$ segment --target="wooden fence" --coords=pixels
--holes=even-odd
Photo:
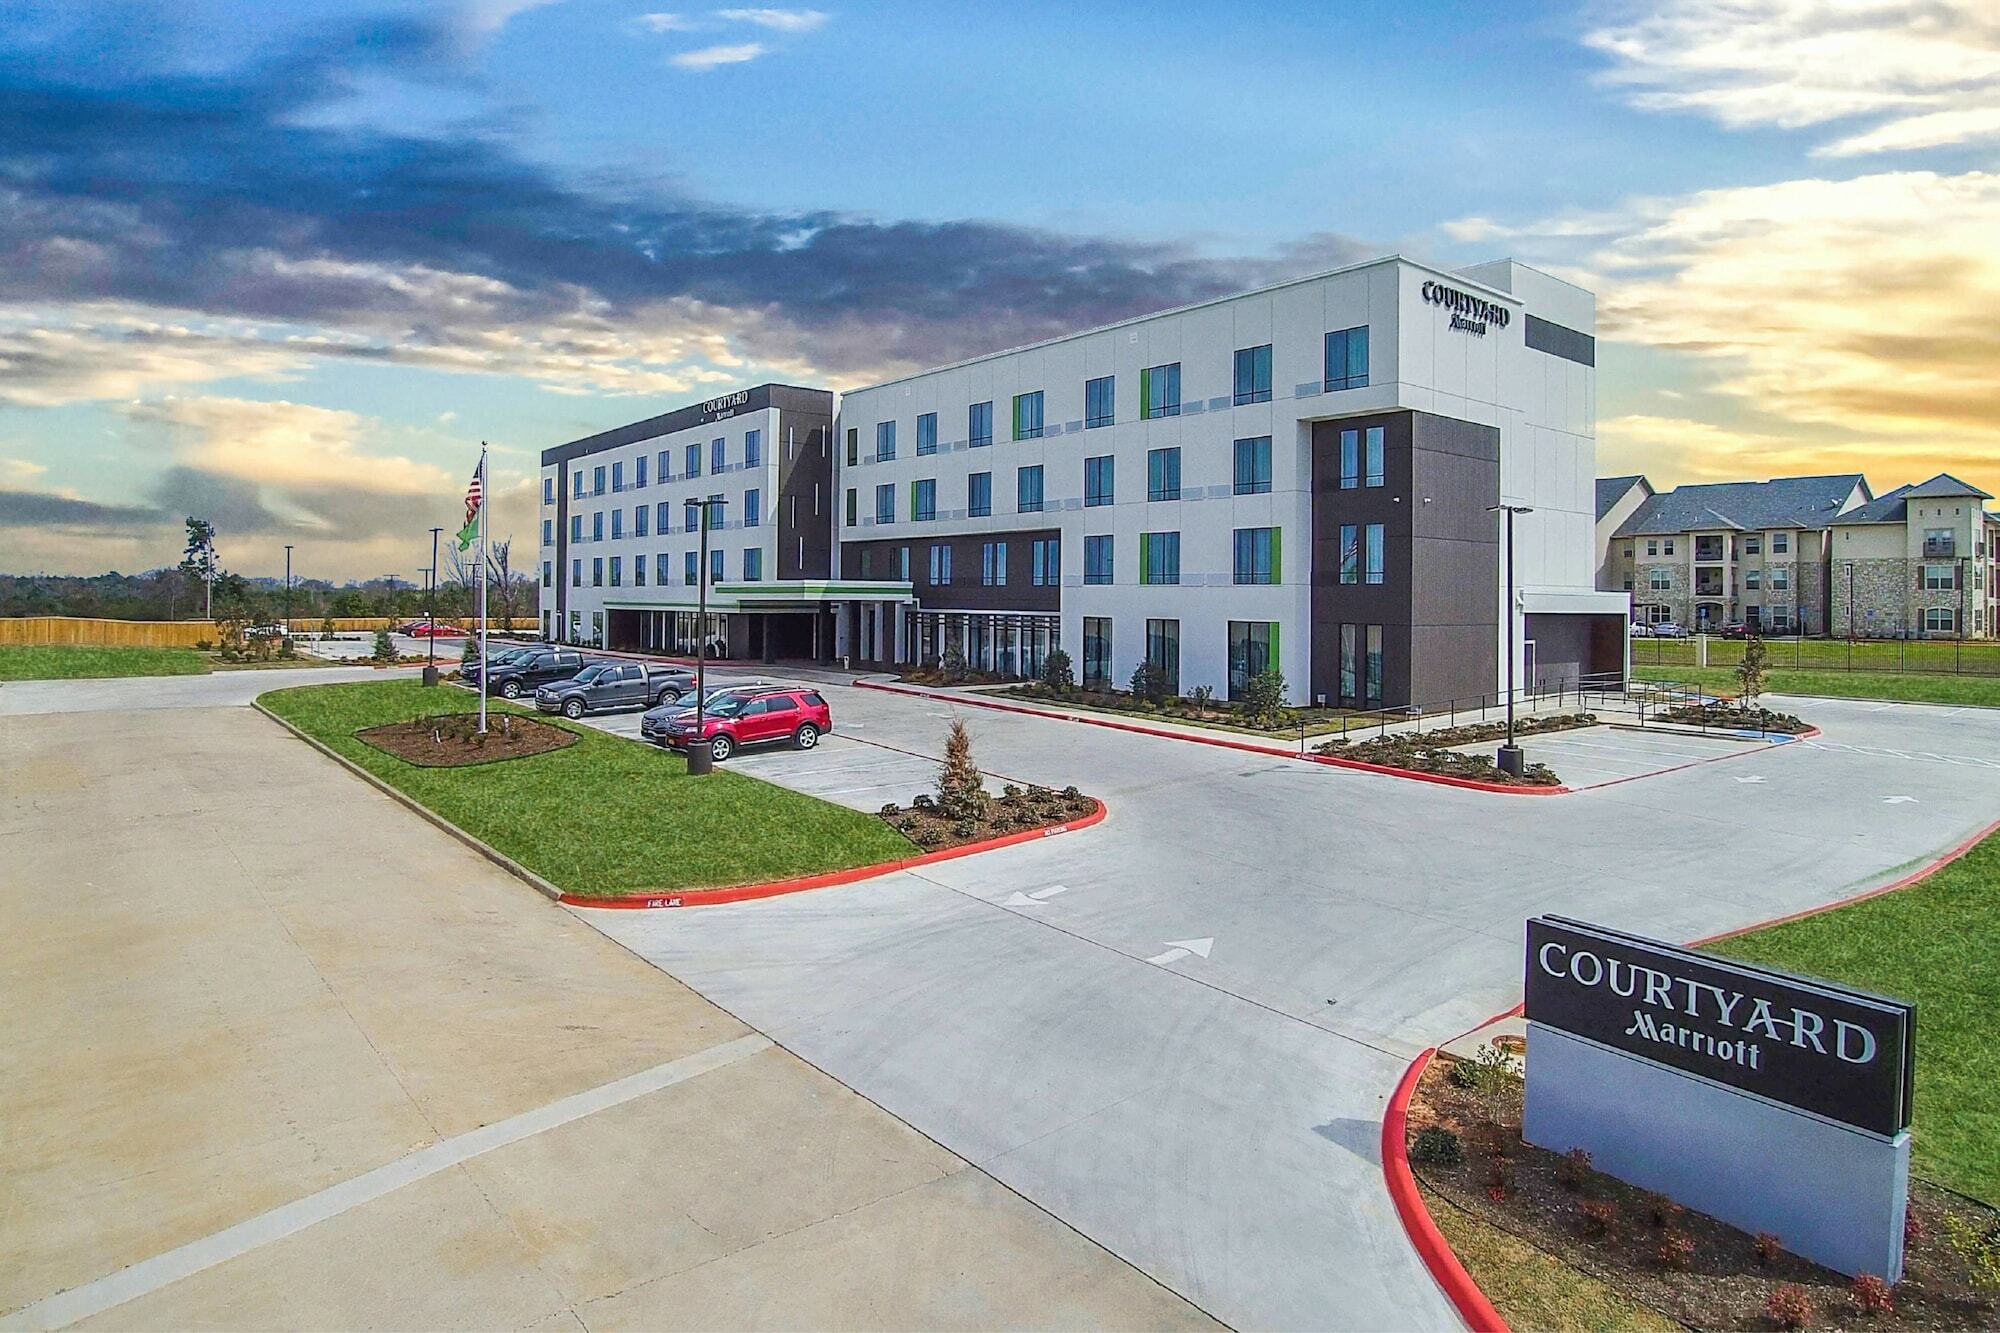
[[[193,647],[199,640],[217,640],[220,632],[214,623],[206,620],[172,621],[136,621],[48,616],[0,618],[0,645],[73,645],[163,647]],[[337,632],[374,631],[403,622],[385,617],[334,617],[332,623]],[[301,634],[317,633],[323,626],[323,619],[300,617],[291,622],[294,632]]]

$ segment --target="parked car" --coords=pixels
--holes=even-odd
[[[577,650],[565,648],[545,649],[532,651],[503,665],[496,664],[491,671],[483,674],[483,686],[489,691],[514,700],[531,692],[538,686],[573,677],[592,661]]]
[[[575,720],[587,713],[634,707],[644,708],[675,702],[695,688],[695,676],[686,670],[646,663],[611,661],[588,665],[570,679],[538,687],[534,695],[538,711],[559,712]]]
[[[716,762],[726,761],[740,746],[786,742],[798,749],[813,749],[823,734],[831,729],[830,709],[823,697],[810,688],[783,688],[745,695],[733,695],[720,699],[703,718],[701,736],[695,736],[695,718],[691,711],[669,721],[665,744],[676,749],[707,743]]]
[[[1659,638],[1683,639],[1688,637],[1688,630],[1672,621],[1663,621],[1655,624],[1652,628],[1653,636]]]
[[[1654,636],[1654,628],[1651,624],[1642,622],[1633,622],[1630,627],[1630,636],[1634,638],[1646,638]]]
[[[1731,622],[1722,626],[1718,632],[1721,637],[1727,639],[1747,639],[1752,637],[1753,631],[1745,622]]]
[[[494,649],[487,661],[476,660],[463,666],[460,671],[460,679],[469,684],[476,682],[488,667],[495,669],[512,662],[517,661],[535,652],[545,650],[549,645],[513,645]]]
[[[695,708],[691,692],[677,701],[662,703],[644,713],[640,720],[640,738],[663,746],[667,744],[668,731],[673,721],[683,716],[692,717]],[[720,700],[736,696],[750,697],[780,687],[769,681],[758,681],[709,686],[704,697],[704,709],[713,709]]]
[[[422,619],[407,622],[396,629],[397,633],[412,637],[464,637],[466,632],[463,628],[443,622],[435,622]]]

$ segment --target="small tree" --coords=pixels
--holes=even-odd
[[[321,624],[319,633],[323,640],[331,640],[336,632],[333,615],[329,612],[324,617]]]
[[[397,658],[397,651],[389,631],[386,627],[378,629],[375,633],[372,654],[372,660],[385,663],[394,663]]]
[[[977,820],[984,815],[988,799],[980,772],[971,760],[969,732],[962,720],[954,719],[948,732],[944,760],[937,780],[938,808],[942,816],[955,820]]]
[[[1276,728],[1282,719],[1288,687],[1282,673],[1273,667],[1251,678],[1246,685],[1244,702],[1246,710],[1254,722],[1268,728]]]
[[[1215,692],[1211,686],[1205,684],[1197,686],[1189,691],[1188,698],[1193,705],[1197,717],[1206,717]]]
[[[471,634],[466,634],[463,643],[461,657],[461,666],[472,666],[478,659],[477,638]]]
[[[1745,643],[1742,660],[1736,669],[1740,703],[1746,708],[1753,706],[1765,688],[1767,649],[1762,637],[1752,636]]]
[[[1040,682],[1055,693],[1068,693],[1074,686],[1073,663],[1065,650],[1057,647],[1051,650],[1043,660],[1039,674]]]
[[[944,679],[948,682],[955,682],[965,679],[969,674],[969,667],[962,651],[954,644],[945,650],[940,663],[940,669]]]
[[[1157,706],[1164,703],[1171,693],[1168,677],[1163,667],[1149,659],[1141,661],[1132,674],[1129,683],[1130,692],[1135,699],[1142,699]]]

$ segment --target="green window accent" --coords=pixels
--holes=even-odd
[[[1152,534],[1147,532],[1140,532],[1139,566],[1140,578],[1141,583],[1148,581],[1148,572],[1151,568],[1150,554]]]
[[[918,512],[917,500],[918,490],[918,482],[914,479],[910,482],[909,493],[909,511],[914,519]]]
[[[1150,390],[1152,371],[1148,369],[1142,369],[1140,374],[1139,398],[1141,419],[1149,419],[1151,414],[1150,409],[1151,396]]]
[[[1270,622],[1268,630],[1268,641],[1269,665],[1272,670],[1282,670],[1281,633],[1281,622]],[[1276,532],[1274,532],[1273,561],[1275,575],[1278,553]]]
[[[1270,546],[1271,584],[1282,584],[1282,527],[1272,527],[1270,538]],[[1277,624],[1272,625],[1272,654],[1275,662],[1277,652]]]
[[[1015,395],[1012,400],[1012,417],[1011,438],[1018,441],[1021,437],[1022,395]]]

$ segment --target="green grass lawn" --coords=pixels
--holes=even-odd
[[[301,730],[568,892],[596,896],[753,883],[836,870],[912,855],[915,846],[880,819],[719,768],[711,776],[690,778],[679,755],[557,719],[540,719],[576,732],[582,738],[573,746],[530,757],[456,769],[418,767],[367,745],[353,735],[362,728],[436,714],[477,711],[477,697],[453,686],[425,689],[416,681],[400,680],[292,688],[263,694],[260,703]],[[533,714],[495,701],[492,707]]]
[[[109,647],[68,645],[0,645],[0,680],[39,680],[204,674],[211,669],[205,656],[189,648]]]
[[[1991,1040],[1991,1017],[2000,1006],[2000,834],[1995,834],[1959,860],[1914,886],[1826,913],[1716,943],[1712,950],[1765,965],[1803,972],[1911,1001],[1916,1005],[1916,1086],[1912,1136],[1914,1171],[1941,1185],[2000,1207],[2000,1047]]]
[[[2000,676],[1903,674],[1869,671],[1805,670],[1774,667],[1766,672],[1766,688],[1769,692],[1932,703],[2000,706]],[[1639,680],[1678,681],[1708,689],[1734,692],[1737,686],[1734,670],[1728,667],[1642,666],[1635,661],[1632,675]]]
[[[2000,643],[1984,640],[1923,639],[1897,640],[1793,639],[1765,639],[1768,666],[1804,670],[1982,674],[2000,677]],[[1697,644],[1691,639],[1656,639],[1640,637],[1632,640],[1632,660],[1635,666],[1688,666],[1696,662]],[[1734,667],[1741,660],[1746,641],[1710,637],[1706,659],[1710,666]]]

